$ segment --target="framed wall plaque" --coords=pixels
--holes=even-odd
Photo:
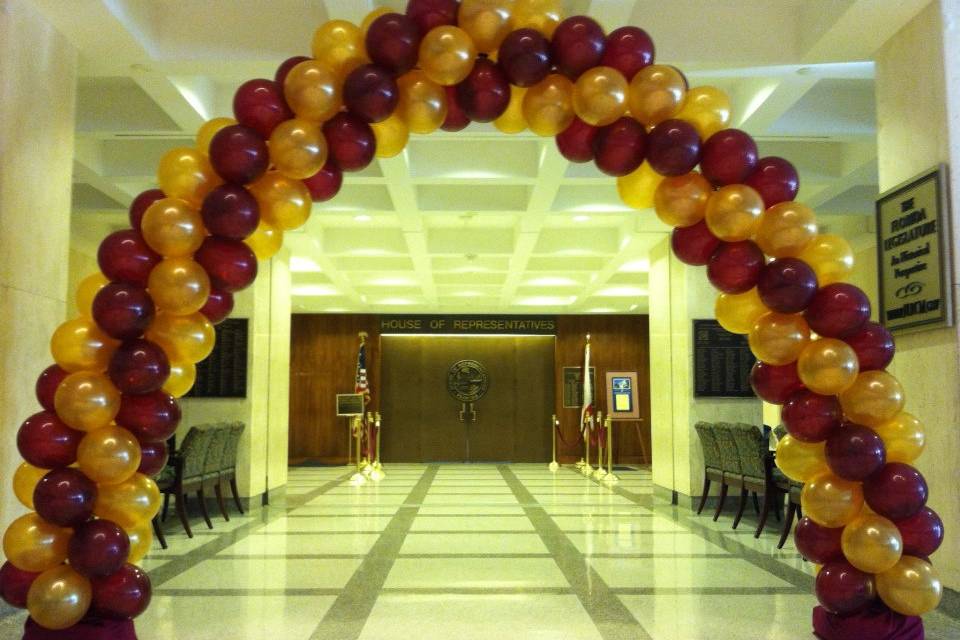
[[[336,399],[336,408],[338,417],[348,417],[364,415],[365,408],[364,403],[364,394],[337,394]]]
[[[614,420],[636,420],[640,419],[637,391],[637,372],[606,372],[607,400],[608,415]]]
[[[583,404],[583,383],[582,366],[576,366],[574,367],[563,367],[563,408],[581,408]],[[591,365],[590,370],[591,385],[594,390],[594,398],[596,398],[596,368]]]
[[[755,395],[749,382],[749,374],[756,359],[749,348],[747,336],[729,333],[716,320],[704,319],[695,319],[693,323],[694,363],[694,397],[739,398],[749,398]]]
[[[249,321],[245,318],[232,318],[225,320],[215,327],[216,335],[216,344],[210,356],[196,365],[196,380],[194,385],[185,397],[192,398],[245,398],[247,391],[248,345]]]

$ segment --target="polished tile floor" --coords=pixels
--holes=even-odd
[[[756,541],[749,520],[732,532],[728,515],[716,522],[654,498],[648,470],[623,471],[620,483],[612,490],[565,468],[553,474],[543,465],[389,465],[383,482],[352,486],[345,468],[292,468],[285,503],[205,529],[199,521],[193,540],[168,521],[170,549],[151,553],[144,563],[154,581],[154,603],[137,624],[140,640],[191,639],[377,640],[488,639],[725,640],[810,638],[811,570],[791,546],[776,550],[776,522]],[[960,638],[960,623],[939,612],[926,618],[929,638]],[[0,637],[16,638],[22,613],[0,618]]]

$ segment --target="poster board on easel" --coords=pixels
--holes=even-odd
[[[637,382],[637,372],[617,371],[605,373],[606,385],[607,415],[615,421],[620,420],[631,420],[635,421],[640,419]]]

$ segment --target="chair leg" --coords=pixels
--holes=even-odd
[[[721,489],[719,501],[712,521],[717,521],[721,512],[722,512],[725,501],[728,491],[728,486],[724,481],[721,485]]]
[[[736,529],[739,524],[743,514],[749,492],[747,488],[743,487],[741,490],[739,501],[738,508],[733,524],[732,528]]]
[[[152,520],[152,524],[154,533],[156,538],[161,544],[161,548],[165,550],[168,546],[163,533],[159,518],[156,515]]]
[[[705,477],[704,484],[702,490],[702,494],[696,513],[699,515],[702,511],[706,503],[711,485],[711,480],[707,477]]]
[[[176,501],[176,511],[183,527],[189,538],[193,538],[193,535],[187,515],[186,507],[187,493],[177,494]]]
[[[760,505],[758,500],[758,496],[756,492],[753,492],[752,494],[754,509],[755,507],[755,513],[759,515],[760,513]]]
[[[754,537],[759,538],[765,525],[766,521],[768,517],[772,500],[772,492],[768,491],[764,494],[764,499],[759,521]]]
[[[245,514],[242,504],[240,500],[239,493],[237,485],[236,478],[231,478],[229,483],[234,501],[240,513]]]
[[[225,505],[223,495],[221,483],[218,480],[214,487],[216,499],[221,513],[225,521],[229,521],[230,518]]]
[[[204,490],[201,486],[196,492],[196,494],[199,500],[201,508],[201,512],[205,521],[205,522],[209,529],[213,528],[209,515],[206,504],[206,499]]]
[[[790,501],[784,519],[780,538],[777,547],[778,549],[782,549],[791,531],[794,517],[797,505]]]
[[[166,521],[168,513],[169,504],[171,493],[164,493],[164,499],[162,512],[161,521]]]
[[[782,522],[783,510],[783,495],[774,488],[771,490],[775,491],[774,512],[774,516],[778,522]]]

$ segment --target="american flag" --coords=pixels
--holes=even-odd
[[[592,431],[593,426],[591,421],[595,411],[592,383],[590,376],[590,345],[588,336],[588,341],[585,346],[584,357],[584,361],[582,373],[583,377],[583,401],[580,421],[581,425],[581,434],[589,425]]]
[[[357,360],[355,384],[355,393],[362,393],[365,397],[365,401],[369,401],[370,392],[367,378],[366,357],[365,342],[361,342],[358,353]]]

